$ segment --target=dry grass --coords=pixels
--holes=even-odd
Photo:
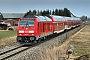
[[[16,42],[16,31],[12,31],[4,30],[0,30],[0,47],[2,47],[13,43]]]
[[[9,45],[16,42],[16,36],[12,36],[14,37],[5,38],[1,39],[0,42],[0,47],[2,47],[8,45]]]
[[[84,29],[77,34],[72,40],[72,41],[69,42],[69,45],[73,45],[75,49],[75,53],[74,54],[75,56],[79,56],[87,54],[90,54],[90,25],[87,25]]]

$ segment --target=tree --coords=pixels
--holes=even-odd
[[[64,8],[64,16],[71,17],[71,12],[66,8]]]
[[[36,15],[37,11],[36,13],[36,10],[33,10],[33,15]]]
[[[49,10],[46,10],[46,15],[49,15],[50,14]]]
[[[37,14],[38,16],[40,12],[39,11],[38,9],[36,16]]]
[[[64,11],[62,9],[60,10],[59,8],[59,16],[63,16],[64,15]]]
[[[43,16],[49,15],[49,10],[43,10],[42,15]]]
[[[51,15],[52,14],[51,9],[49,13]]]
[[[55,9],[55,15],[59,15],[59,13],[58,9]]]
[[[84,16],[84,15],[80,18],[82,21],[86,21],[87,20],[87,16]]]
[[[50,15],[55,15],[64,16],[71,17],[71,12],[66,8],[62,9],[56,9],[52,11],[47,9],[48,10],[42,10],[44,11],[40,10],[42,11],[37,10],[39,11],[33,10],[34,11],[29,10],[25,15],[24,17],[28,15],[43,15],[41,16]]]
[[[43,14],[42,10],[41,10],[38,15],[40,16],[44,15]]]
[[[3,16],[0,11],[0,22],[2,20]]]
[[[52,12],[52,15],[55,15],[54,9]]]
[[[44,10],[43,9],[42,16],[46,15],[46,11]]]
[[[23,16],[25,17],[31,15],[36,15],[36,10],[33,10],[33,13],[30,9],[29,12],[28,12]]]

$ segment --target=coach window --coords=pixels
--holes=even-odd
[[[40,24],[38,21],[38,28]]]
[[[54,23],[54,25],[57,29],[57,23]]]
[[[48,22],[48,29],[50,32],[50,24]]]
[[[43,24],[43,33],[45,28],[44,26],[44,22]]]

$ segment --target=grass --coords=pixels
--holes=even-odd
[[[69,42],[69,45],[73,45],[74,47],[74,56],[80,56],[88,54],[90,55],[90,25],[88,25],[79,33],[77,33],[79,34],[75,36],[72,41]],[[89,55],[89,57],[90,57],[90,56]]]
[[[16,31],[0,31],[0,47],[2,47],[12,44],[16,42],[16,33],[17,35]]]
[[[14,36],[16,36],[16,31],[0,31],[0,39],[9,37]]]
[[[85,42],[81,42],[71,41],[69,44],[73,45],[75,49],[74,51],[75,51],[74,55],[77,56],[85,55],[86,54],[90,54],[90,46],[89,48],[90,44],[90,41]]]

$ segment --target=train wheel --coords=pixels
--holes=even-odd
[[[46,36],[45,35],[44,40],[46,40]]]
[[[41,41],[40,37],[37,42],[40,43],[38,42],[42,42]]]
[[[35,44],[38,42],[36,40],[32,42]]]

